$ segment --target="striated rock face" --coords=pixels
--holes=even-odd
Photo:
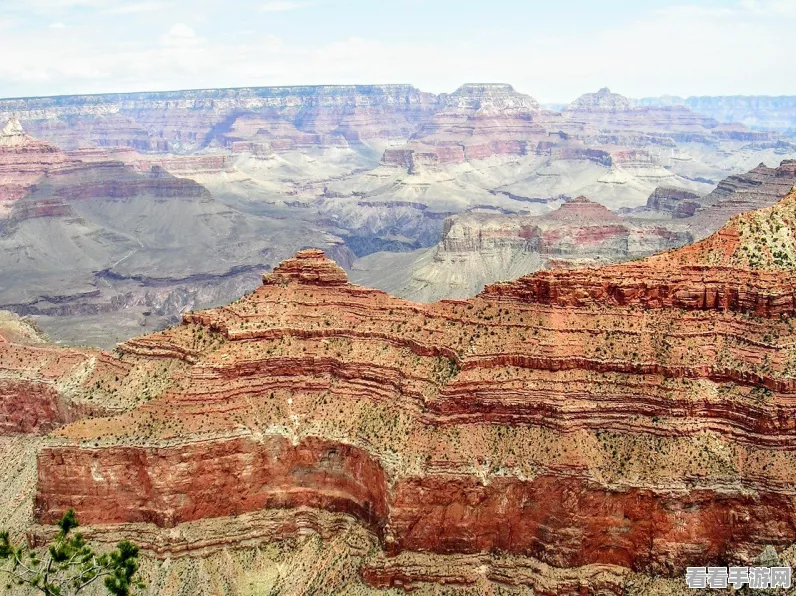
[[[788,194],[796,184],[796,160],[784,160],[778,167],[770,168],[761,164],[746,173],[728,177],[720,182],[716,189],[702,199],[694,219],[697,224],[714,229],[728,218],[741,212],[764,208],[770,206]]]
[[[687,565],[753,561],[767,544],[781,549],[796,541],[795,377],[793,312],[793,252],[796,192],[772,208],[737,217],[718,233],[695,245],[628,265],[541,273],[487,288],[477,299],[420,305],[347,283],[337,267],[316,250],[302,251],[275,269],[255,292],[225,307],[186,314],[180,326],[120,345],[124,364],[181,362],[185,373],[166,382],[163,394],[116,417],[74,423],[55,432],[38,456],[37,518],[49,523],[70,505],[86,523],[121,528],[147,522],[166,528],[210,518],[252,513],[266,508],[320,508],[350,516],[376,535],[382,553],[365,564],[361,577],[381,587],[459,578],[473,583],[466,567],[443,566],[431,556],[515,557],[515,570],[527,564],[535,572],[509,574],[511,584],[542,586],[551,569],[577,569],[577,576],[560,575],[556,590],[601,589],[622,593],[621,570],[677,576]],[[601,210],[580,199],[563,212],[564,221],[580,211],[594,216]],[[598,580],[596,565],[612,571]],[[121,385],[137,376],[120,374]]]
[[[682,189],[659,187],[648,198],[646,206],[623,211],[626,215],[648,218],[674,218],[688,226],[696,238],[702,238],[713,232],[733,216],[748,211],[769,207],[787,195],[796,184],[796,160],[783,160],[778,167],[768,167],[762,163],[745,173],[730,176],[721,181],[714,190],[704,196],[700,196]]]
[[[272,87],[54,97],[0,100],[0,116],[16,113],[34,135],[68,149],[91,146],[115,147],[124,146],[144,151],[184,152],[199,149],[214,142],[229,146],[242,141],[263,142],[278,151],[307,145],[326,146],[357,144],[370,139],[385,141],[405,140],[415,128],[416,122],[435,106],[437,98],[407,85],[358,86]]]
[[[668,214],[672,217],[681,218],[693,216],[700,205],[700,195],[683,189],[667,187],[658,187],[649,197],[646,204],[646,209],[654,211],[663,214]]]
[[[441,109],[419,128],[406,146],[385,151],[383,164],[403,166],[414,172],[419,167],[481,159],[496,155],[524,155],[528,150],[529,143],[532,148],[547,135],[545,129],[534,121],[540,110],[538,103],[532,97],[518,93],[508,84],[470,84],[463,86],[452,94],[440,96]]]
[[[37,180],[52,168],[72,161],[56,147],[36,140],[24,134],[22,127],[18,119],[12,117],[0,133],[0,221],[8,216],[15,202],[26,195]]]
[[[476,213],[453,216],[445,221],[441,242],[437,246],[417,254],[412,262],[391,267],[387,256],[378,254],[362,259],[355,264],[351,274],[357,282],[375,286],[416,301],[429,302],[443,298],[468,298],[480,292],[486,284],[527,274],[542,269],[557,269],[624,261],[681,246],[694,239],[686,227],[671,226],[668,222],[620,216],[600,204],[581,196],[564,202],[559,208],[541,216],[528,216]]]
[[[792,316],[796,310],[796,296],[793,285],[792,271],[796,266],[796,246],[789,230],[796,228],[796,191],[772,207],[745,213],[735,217],[717,233],[702,241],[674,252],[660,254],[637,263],[566,272],[544,272],[509,284],[487,287],[485,295],[512,295],[520,300],[567,306],[583,306],[591,304],[612,304],[650,308],[671,308],[751,312],[764,317]]]
[[[621,95],[612,92],[606,87],[599,90],[595,93],[588,93],[581,96],[568,106],[568,110],[578,111],[582,110],[586,111],[595,110],[627,110],[631,108],[631,103],[628,99]]]
[[[695,96],[686,98],[669,96],[646,98],[635,101],[639,105],[684,105],[696,112],[704,114],[721,122],[738,122],[755,129],[762,129],[786,132],[796,130],[796,96]]]
[[[347,276],[342,267],[327,258],[322,250],[315,249],[306,249],[297,253],[293,258],[285,260],[270,273],[262,276],[264,285],[275,284],[286,284],[293,281],[324,286],[342,285],[347,283]]]

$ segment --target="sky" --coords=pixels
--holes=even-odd
[[[796,30],[796,0],[540,0],[147,0],[0,0],[0,97],[10,97],[222,87],[287,85],[409,83],[429,92],[451,92],[465,82],[505,82],[545,103],[563,103],[605,86],[628,97],[671,95],[796,95],[796,63],[790,50]]]

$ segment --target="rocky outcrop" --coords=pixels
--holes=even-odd
[[[662,214],[667,214],[674,218],[692,217],[700,205],[700,196],[696,193],[682,189],[666,187],[659,187],[647,198],[646,209]]]
[[[621,95],[612,92],[606,87],[599,90],[595,93],[589,93],[582,95],[568,106],[567,110],[578,111],[607,110],[620,111],[624,111],[631,108],[631,101]]]
[[[8,216],[15,202],[26,195],[34,184],[47,172],[54,168],[71,161],[65,154],[52,145],[38,141],[26,135],[18,119],[12,117],[0,133],[0,221]]]
[[[509,84],[470,84],[463,86],[452,94],[439,96],[442,109],[438,111],[413,134],[407,146],[385,151],[382,163],[406,167],[412,172],[424,167],[482,159],[498,155],[517,156],[527,154],[529,146],[533,147],[547,135],[545,129],[535,122],[540,110],[538,103],[531,97],[516,92]]]
[[[650,195],[645,206],[623,211],[626,215],[648,218],[677,218],[683,224],[687,225],[696,238],[702,238],[713,232],[735,215],[748,211],[770,207],[787,195],[796,184],[796,160],[783,160],[778,167],[768,167],[762,163],[745,173],[730,176],[722,180],[713,191],[703,196],[680,189],[659,187]]]
[[[192,152],[213,143],[229,145],[235,142],[264,140],[276,150],[285,150],[306,145],[317,146],[359,143],[369,140],[390,141],[405,140],[415,128],[417,121],[435,107],[437,98],[407,85],[270,87],[54,97],[0,100],[0,117],[16,113],[33,135],[68,149],[91,146],[116,147],[131,147],[143,151]]]
[[[429,302],[443,298],[466,298],[476,295],[487,284],[528,274],[541,269],[558,269],[630,260],[684,245],[693,239],[688,229],[665,222],[620,216],[600,204],[581,196],[564,202],[559,208],[541,216],[529,216],[476,213],[453,216],[445,221],[441,241],[437,246],[417,254],[411,263],[402,263],[398,269],[387,264],[385,255],[373,255],[355,263],[351,275],[356,281],[377,287],[416,301]]]
[[[771,130],[784,132],[796,130],[796,96],[757,96],[753,95],[743,96],[694,96],[686,98],[669,96],[644,98],[635,102],[638,105],[684,105],[696,112],[710,117],[722,122],[738,122],[755,129]]]
[[[26,321],[4,311],[0,311],[0,436],[43,435],[64,424],[92,416],[109,415],[123,410],[122,402],[135,403],[126,391],[121,391],[125,397],[109,395],[119,391],[118,383],[114,381],[106,388],[107,376],[118,380],[118,375],[128,372],[128,367],[107,354],[93,350],[68,349],[54,346]]]
[[[293,258],[284,261],[270,273],[262,275],[264,285],[275,284],[287,284],[293,281],[324,286],[343,285],[347,283],[347,277],[343,268],[326,257],[323,251],[316,249],[306,249],[297,253]]]
[[[704,240],[674,252],[660,254],[640,262],[600,268],[565,272],[543,272],[506,285],[495,285],[486,289],[485,295],[512,295],[521,300],[565,306],[584,306],[592,304],[615,304],[625,306],[639,306],[646,309],[675,308],[686,310],[712,310],[744,312],[770,318],[790,316],[796,312],[796,297],[792,283],[792,271],[796,266],[796,247],[789,232],[796,221],[796,192],[792,192],[774,206],[736,216],[718,232]]]
[[[316,250],[304,250],[275,269],[255,292],[225,307],[186,314],[182,325],[121,346],[125,367],[179,361],[182,376],[164,380],[162,394],[116,417],[74,423],[57,431],[39,453],[36,516],[49,523],[70,505],[86,523],[118,529],[148,523],[164,528],[269,509],[319,508],[352,517],[376,536],[382,554],[362,567],[362,578],[383,587],[442,580],[439,563],[446,557],[473,557],[511,576],[509,583],[544,585],[554,574],[563,593],[582,587],[622,591],[623,573],[639,572],[678,576],[686,565],[753,561],[767,544],[781,549],[796,541],[793,440],[796,418],[792,325],[794,269],[776,253],[752,265],[746,253],[762,250],[759,227],[777,224],[796,231],[795,193],[773,208],[738,217],[717,234],[696,245],[623,266],[543,273],[489,287],[476,299],[420,305],[347,283],[341,270]],[[566,221],[580,213],[614,222],[616,216],[578,199],[558,217]],[[475,582],[465,567],[452,566],[448,579]],[[514,556],[516,576],[488,559]],[[119,377],[123,386],[138,378],[133,370]]]

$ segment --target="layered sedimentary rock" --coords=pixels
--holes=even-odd
[[[38,141],[26,135],[18,119],[12,117],[0,132],[0,220],[4,219],[10,212],[14,202],[26,195],[37,180],[53,167],[72,161],[66,155],[53,145]]]
[[[531,97],[516,92],[510,85],[496,84],[464,85],[452,94],[441,96],[442,108],[413,135],[406,147],[386,151],[383,158],[384,164],[406,166],[411,172],[421,166],[461,162],[485,158],[495,155],[524,155],[546,136],[545,128],[535,122],[540,110],[538,103]]]
[[[753,157],[789,156],[793,150],[773,133],[753,131],[739,124],[723,124],[681,106],[634,106],[629,99],[605,89],[581,97],[560,112],[541,110],[536,102],[504,85],[468,85],[450,95],[439,96],[442,107],[424,122],[406,145],[385,150],[381,167],[363,175],[363,185],[336,184],[336,196],[365,192],[372,201],[384,194],[407,195],[412,184],[428,183],[437,172],[460,177],[470,183],[495,171],[502,172],[502,185],[490,189],[506,197],[529,200],[553,196],[585,194],[612,208],[637,206],[661,185],[699,194],[710,192],[712,183],[760,162]],[[390,168],[403,168],[411,175],[395,183]],[[498,206],[519,213],[523,206],[516,202]],[[498,208],[497,201],[481,202]],[[374,177],[381,178],[381,185],[373,184]]]
[[[567,108],[574,111],[601,111],[606,110],[623,111],[628,110],[631,106],[631,102],[626,98],[619,94],[613,93],[606,87],[599,90],[595,93],[588,93],[581,96],[571,103]]]
[[[69,149],[88,146],[125,146],[147,151],[193,151],[213,143],[229,144],[238,141],[274,141],[277,150],[308,144],[313,145],[355,143],[370,139],[383,141],[404,140],[411,134],[417,121],[434,107],[437,98],[407,85],[272,87],[204,90],[0,100],[0,118],[16,113],[35,136]]]
[[[647,218],[673,218],[688,226],[696,238],[701,238],[713,232],[731,217],[743,212],[768,207],[774,204],[789,193],[796,183],[796,160],[783,160],[778,167],[768,167],[762,163],[745,173],[730,176],[720,182],[714,190],[704,196],[700,196],[681,189],[662,187],[655,190],[648,199],[644,207],[623,211],[628,215]]]
[[[488,288],[476,299],[421,305],[347,283],[343,273],[318,250],[303,250],[265,276],[261,288],[226,307],[186,314],[182,325],[119,346],[125,364],[181,362],[187,369],[159,396],[117,417],[77,422],[57,431],[38,455],[37,517],[48,523],[71,505],[85,523],[119,529],[147,523],[177,532],[184,524],[271,509],[319,508],[349,517],[372,533],[383,552],[365,562],[361,577],[379,587],[438,581],[476,584],[471,565],[478,560],[489,579],[559,593],[601,589],[621,593],[629,571],[679,576],[685,566],[753,561],[769,544],[782,551],[796,540],[796,502],[793,439],[796,428],[796,386],[792,314],[796,193],[772,208],[737,217],[717,234],[693,246],[627,265],[537,274]]]
[[[28,131],[67,150],[52,154],[51,160],[65,160],[60,177],[47,163],[46,152],[0,155],[0,169],[10,184],[0,184],[0,194],[13,198],[13,221],[4,218],[1,245],[10,262],[0,263],[0,306],[47,318],[42,322],[58,339],[100,342],[104,346],[175,321],[184,309],[224,302],[256,285],[258,270],[272,266],[302,246],[321,245],[343,265],[380,250],[394,253],[432,248],[440,242],[445,218],[463,212],[486,212],[503,215],[539,216],[559,206],[564,198],[583,194],[611,208],[638,206],[660,185],[704,195],[724,176],[796,151],[779,137],[742,141],[727,132],[743,128],[720,124],[683,108],[635,108],[615,94],[601,92],[559,113],[541,109],[532,98],[506,85],[469,84],[452,93],[435,96],[408,86],[338,86],[242,89],[0,100],[0,114],[18,113]],[[476,291],[483,282],[521,274],[536,268],[525,265],[464,284]],[[72,275],[67,272],[75,259],[80,264]],[[409,257],[393,254],[395,264]],[[114,333],[99,337],[106,325]],[[108,312],[126,320],[109,320]]]
[[[702,140],[715,134],[717,139],[723,138],[747,141],[773,138],[773,135],[763,132],[753,132],[739,124],[734,124],[730,121],[723,125],[713,119],[680,105],[664,106],[635,106],[628,98],[612,92],[606,87],[595,93],[584,94],[566,107],[563,113],[568,120],[581,121],[588,126],[596,126],[603,130],[603,134],[627,134],[629,129],[639,133],[651,134],[665,131],[667,135],[662,135],[658,142],[665,145],[667,136],[674,141]],[[689,133],[695,136],[689,138]]]
[[[137,365],[126,364],[107,353],[91,349],[61,348],[54,345],[29,321],[6,311],[0,311],[0,436],[42,435],[60,426],[79,419],[117,413],[138,402],[142,386],[133,387],[119,383],[119,377],[128,375]],[[154,370],[145,367],[141,372]],[[173,370],[174,366],[168,365],[167,370]]]
[[[131,149],[82,149],[66,152],[25,135],[16,119],[11,120],[0,137],[0,307],[24,315],[42,316],[41,324],[58,339],[106,347],[149,329],[161,328],[178,320],[184,309],[228,301],[257,285],[259,273],[311,242],[320,243],[342,262],[349,263],[351,256],[338,237],[326,233],[302,212],[289,219],[278,209],[273,215],[263,208],[253,213],[221,203],[200,180],[234,177],[230,154],[210,153],[185,156],[143,155]]]
[[[645,98],[634,101],[638,105],[685,105],[697,113],[704,114],[721,122],[738,122],[755,129],[772,130],[786,132],[796,130],[796,96],[758,96],[750,95],[748,96],[695,96],[686,98],[671,96]]]
[[[468,298],[480,292],[487,283],[519,277],[540,269],[576,267],[630,260],[681,246],[694,239],[685,226],[670,226],[667,222],[621,216],[582,196],[563,203],[559,208],[541,216],[477,213],[453,216],[445,221],[441,242],[433,248],[412,253],[403,259],[382,252],[356,261],[351,272],[352,278],[359,283],[380,288],[411,300],[429,302],[443,298]]]
[[[700,206],[700,195],[696,193],[678,188],[664,187],[658,187],[648,198],[645,208],[658,214],[667,214],[675,218],[691,217]]]

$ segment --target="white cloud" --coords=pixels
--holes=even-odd
[[[67,27],[64,23],[60,22],[55,22],[57,23],[52,23],[50,26],[50,28],[55,29],[63,29]]]
[[[130,35],[117,34],[126,19],[108,16],[108,11],[124,8],[133,12],[167,3],[154,1],[66,0],[100,7],[96,12],[76,18],[53,15],[35,30],[9,26],[0,36],[0,56],[14,56],[0,62],[0,96],[260,85],[383,83],[393,82],[410,83],[430,92],[452,91],[464,82],[505,81],[543,101],[570,101],[580,94],[604,86],[628,96],[754,93],[765,94],[793,94],[796,62],[787,58],[786,43],[794,23],[786,18],[789,3],[740,1],[712,7],[683,4],[656,11],[643,11],[617,26],[591,30],[576,27],[541,30],[536,35],[512,36],[485,33],[477,40],[463,34],[458,41],[434,35],[404,41],[377,39],[363,25],[322,42],[295,41],[287,29],[279,39],[263,28],[263,17],[252,12],[232,36],[220,31],[210,12],[189,12],[177,22],[161,20],[162,33],[148,25]],[[69,25],[68,34],[54,35],[45,25],[62,20]],[[269,2],[285,11],[310,2]],[[119,21],[114,29],[97,24]],[[195,6],[218,2],[193,0]],[[26,0],[42,4],[56,0]]]
[[[175,23],[165,35],[161,36],[161,43],[166,46],[175,47],[189,47],[198,45],[204,43],[204,39],[198,37],[193,29],[184,23]]]
[[[274,0],[261,5],[259,9],[262,12],[286,12],[300,9],[312,6],[315,2],[309,2],[289,0]]]

